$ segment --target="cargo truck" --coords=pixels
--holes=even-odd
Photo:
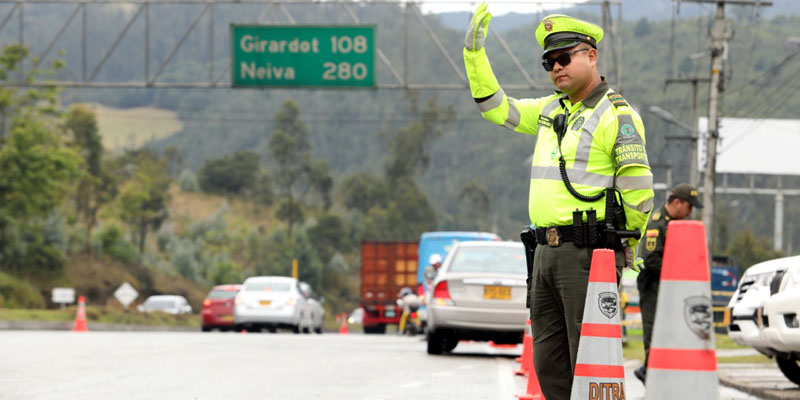
[[[417,285],[418,262],[418,243],[405,241],[363,241],[361,247],[361,306],[364,310],[363,325],[365,333],[385,333],[387,325],[398,324],[402,310],[396,304],[399,291],[405,287],[413,288]]]

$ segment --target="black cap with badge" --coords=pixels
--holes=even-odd
[[[687,184],[679,184],[672,189],[671,195],[682,200],[689,201],[692,205],[694,207],[699,209],[703,208],[703,204],[699,201],[697,189]]]

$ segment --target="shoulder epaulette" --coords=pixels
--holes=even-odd
[[[617,93],[608,93],[608,97],[612,104],[617,108],[629,106],[623,97],[623,96]]]
[[[659,212],[654,212],[652,216],[652,221],[659,221],[661,217],[661,213]]]

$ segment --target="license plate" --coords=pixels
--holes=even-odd
[[[511,287],[507,286],[484,286],[484,299],[509,300],[511,297]]]
[[[233,320],[233,317],[230,315],[224,315],[226,316],[221,316],[220,319],[222,321],[228,322]]]
[[[396,316],[396,314],[395,310],[391,309],[387,309],[385,312],[385,317],[390,318],[392,318]]]
[[[271,301],[267,300],[261,300],[260,303],[260,305],[265,306],[269,306],[271,303]]]

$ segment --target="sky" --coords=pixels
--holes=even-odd
[[[511,0],[502,0],[500,1],[489,1],[489,9],[493,16],[506,14],[510,12],[525,13],[533,13],[561,8],[579,3],[582,3],[588,0],[547,0],[533,1]],[[480,1],[448,0],[423,0],[418,2],[423,12],[428,13],[454,12],[461,11],[473,11],[480,3]]]

